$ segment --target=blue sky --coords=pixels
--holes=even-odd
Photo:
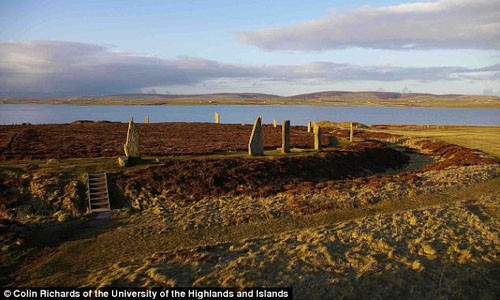
[[[132,92],[185,93],[238,92],[261,92],[286,95],[326,90],[371,90],[427,92],[435,93],[500,94],[499,68],[500,60],[499,43],[500,1],[465,0],[415,1],[157,1],[19,1],[1,0],[0,5],[0,95],[57,95],[123,93]]]

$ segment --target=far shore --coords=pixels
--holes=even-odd
[[[447,108],[500,108],[500,97],[496,96],[468,95],[444,95],[422,94],[409,94],[374,92],[324,92],[285,97],[272,95],[239,93],[191,95],[128,94],[122,95],[88,96],[41,98],[18,98],[0,97],[0,104],[49,105],[80,105],[85,106],[100,105],[107,106],[130,105],[138,106],[143,105],[184,106],[211,105],[254,105],[277,106],[371,106],[400,107],[424,107]]]

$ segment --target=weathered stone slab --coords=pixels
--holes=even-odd
[[[321,141],[321,127],[316,125],[314,128],[314,149],[319,151],[322,150]]]
[[[273,120],[273,127],[277,127],[277,121],[275,120]]]
[[[248,147],[249,155],[256,156],[265,154],[264,153],[264,142],[262,132],[262,118],[258,117],[255,122],[252,131]]]
[[[220,122],[220,116],[218,112],[215,112],[214,115],[214,122],[215,124],[219,124]]]
[[[136,125],[135,124],[132,119],[131,119],[129,123],[129,127],[128,129],[126,142],[124,145],[124,150],[127,157],[128,158],[140,158],[140,151],[139,132]]]
[[[145,119],[145,124],[149,124],[149,116],[146,116]]]
[[[352,144],[353,140],[353,137],[354,133],[353,128],[353,124],[351,121],[350,126],[350,141]]]
[[[312,129],[313,133],[316,133],[317,125],[315,120],[312,124]]]
[[[119,156],[118,159],[118,165],[121,167],[126,167],[128,164],[128,158],[125,156]]]
[[[285,120],[282,126],[282,152],[285,153],[289,153],[290,151],[290,122],[289,120]]]

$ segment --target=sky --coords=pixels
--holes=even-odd
[[[189,94],[225,92],[266,93],[286,96],[328,90],[412,92],[443,94],[475,94],[500,95],[500,0],[443,0],[425,1],[393,0],[371,1],[300,0],[206,1],[112,1],[60,1],[0,0],[0,96],[17,97],[75,96],[132,93]]]

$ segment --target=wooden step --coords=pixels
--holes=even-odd
[[[107,177],[106,173],[91,173],[87,175],[87,188],[89,204],[89,208],[91,212],[101,212],[110,211],[109,193],[107,181]]]
[[[100,206],[104,205],[107,206],[108,204],[108,202],[106,201],[102,201],[104,202],[93,202],[92,201],[91,206]]]
[[[95,186],[90,185],[89,187],[92,191],[92,189],[98,190],[101,189],[105,189],[108,187],[104,185],[93,185]]]
[[[98,208],[96,209],[92,209],[92,212],[107,212],[111,210],[108,208]]]
[[[102,191],[97,192],[93,192],[91,191],[90,193],[92,198],[96,197],[105,196],[105,197],[107,196],[107,192],[104,190]]]

